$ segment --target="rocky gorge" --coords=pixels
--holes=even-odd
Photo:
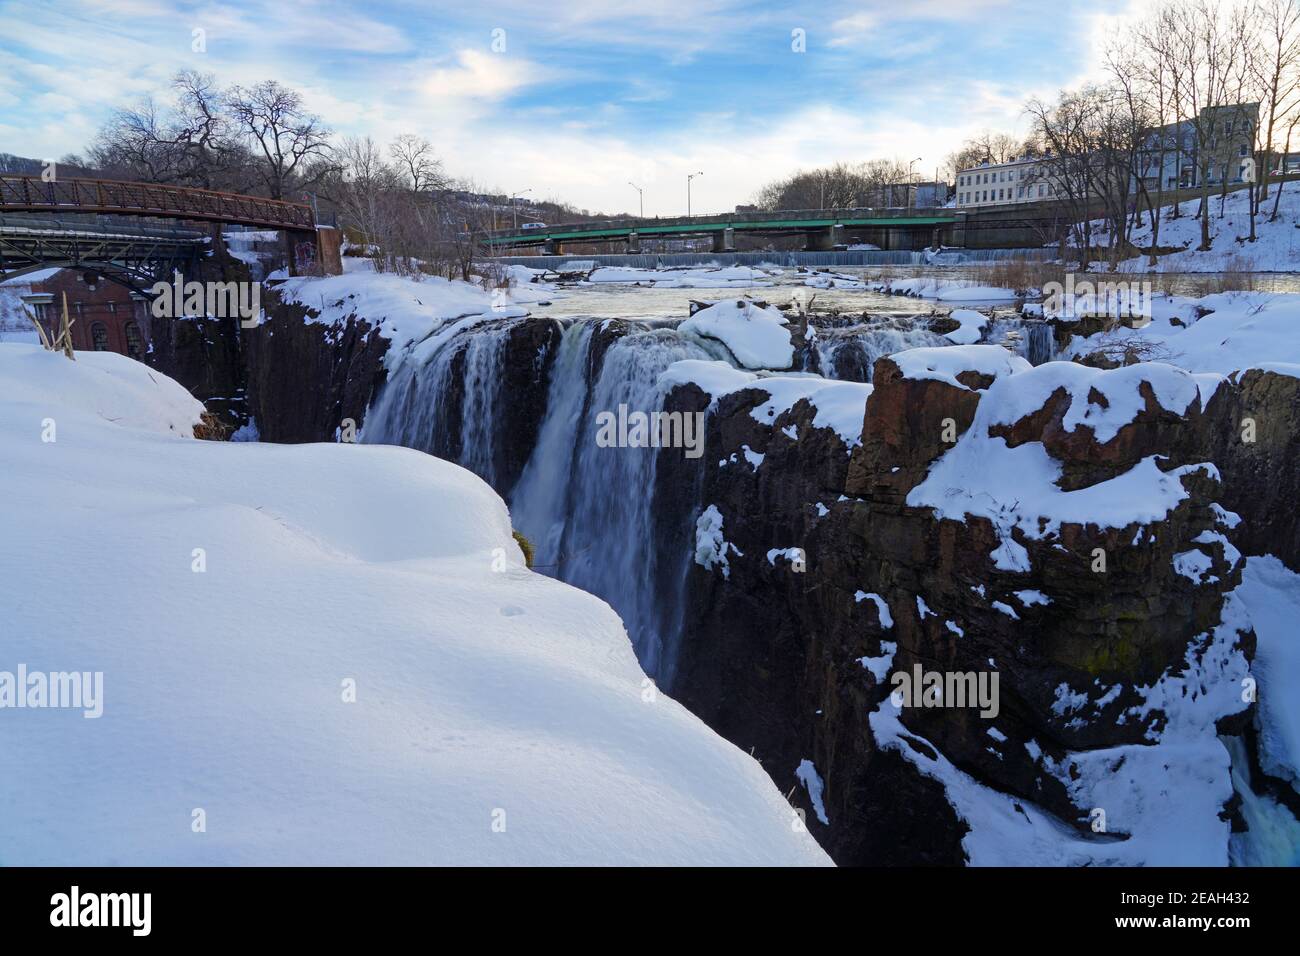
[[[1213,380],[1162,362],[1107,368],[1050,359],[1093,330],[1002,316],[969,345],[947,337],[962,324],[944,315],[779,317],[790,347],[786,367],[747,361],[726,337],[682,331],[684,317],[654,321],[533,318],[520,306],[455,310],[412,337],[395,325],[396,306],[334,291],[327,280],[296,282],[267,296],[266,319],[256,329],[193,325],[160,345],[153,362],[265,442],[359,440],[409,446],[459,463],[485,479],[509,504],[516,527],[532,542],[539,570],[604,598],[621,614],[644,671],[665,691],[762,764],[822,846],[839,864],[1229,863],[1231,834],[1248,830],[1224,737],[1239,741],[1259,789],[1295,814],[1300,804],[1291,783],[1263,770],[1249,672],[1257,641],[1237,591],[1247,556],[1270,554],[1299,571],[1300,378],[1261,366]],[[678,448],[599,448],[593,440],[595,414],[620,407],[704,416],[704,455],[691,459]],[[965,706],[898,706],[893,675],[920,672],[998,676],[996,716]],[[745,322],[774,311],[765,302],[734,302]]]

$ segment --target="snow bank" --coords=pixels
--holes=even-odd
[[[850,449],[860,444],[867,399],[874,388],[869,384],[827,379],[811,374],[757,374],[737,369],[724,362],[689,359],[675,362],[660,376],[659,385],[665,392],[678,385],[690,383],[698,386],[713,398],[709,409],[715,408],[719,399],[734,392],[749,388],[759,389],[769,394],[769,400],[751,410],[751,418],[770,426],[783,413],[794,407],[801,399],[806,399],[817,409],[813,421],[814,428],[832,428]]]
[[[1147,348],[1147,354],[1190,371],[1225,376],[1240,370],[1269,367],[1283,374],[1296,375],[1295,365],[1300,365],[1300,295],[1283,293],[1237,292],[1212,295],[1199,300],[1152,300],[1157,307],[1152,322],[1140,329],[1119,328],[1112,332],[1071,339],[1066,356],[1084,356],[1104,346],[1114,348],[1132,342]],[[1210,312],[1198,319],[1189,304]]]
[[[829,862],[758,764],[649,684],[613,611],[597,598],[525,569],[503,501],[467,470],[406,448],[336,444],[286,446],[202,442],[185,435],[200,408],[175,383],[117,354],[81,353],[76,363],[23,346],[0,345],[0,607],[5,608],[1,669],[103,672],[103,714],[94,720],[72,709],[10,709],[0,715],[0,862],[11,865],[208,864],[824,864]],[[46,418],[57,422],[57,441],[40,440]],[[205,831],[191,829],[201,810]]]
[[[771,306],[760,306],[747,300],[724,301],[702,309],[679,325],[679,331],[722,342],[743,367],[751,369],[789,369],[792,363],[794,354],[790,331],[785,324],[787,320],[780,310]]]
[[[959,327],[945,334],[946,338],[957,345],[966,345],[973,344],[979,341],[989,321],[988,317],[977,311],[965,309],[956,309],[951,312],[949,317],[959,322]]]
[[[1212,248],[1205,252],[1197,251],[1201,241],[1200,222],[1195,215],[1200,201],[1183,202],[1180,219],[1169,219],[1173,206],[1163,207],[1158,237],[1159,246],[1184,247],[1184,251],[1158,257],[1156,270],[1148,270],[1148,256],[1141,255],[1120,263],[1119,270],[1131,272],[1220,272],[1224,271],[1287,272],[1300,271],[1300,232],[1295,228],[1300,216],[1300,185],[1288,181],[1283,188],[1278,221],[1270,222],[1277,183],[1271,184],[1269,196],[1256,218],[1256,242],[1249,242],[1249,195],[1247,189],[1230,193],[1222,203],[1216,191],[1212,189],[1209,220]],[[1132,232],[1130,241],[1137,246],[1149,246],[1151,239],[1149,216],[1143,214],[1139,228]],[[1103,224],[1097,220],[1092,227],[1097,230]]]
[[[307,321],[332,325],[352,314],[366,320],[393,344],[384,359],[391,370],[402,351],[412,351],[417,360],[432,354],[449,338],[464,329],[486,321],[527,315],[526,309],[514,304],[505,290],[490,293],[477,285],[435,277],[414,278],[354,271],[340,276],[290,278],[277,288],[283,302],[300,304],[312,310]]]
[[[1300,679],[1300,637],[1294,625],[1300,618],[1300,577],[1272,556],[1248,557],[1240,585],[1235,592],[1247,606],[1257,636],[1257,651],[1251,670],[1259,683],[1258,703],[1259,755],[1262,768],[1270,775],[1290,782],[1292,787],[1300,793],[1300,697],[1294,690]]]
[[[957,346],[923,347],[895,353],[890,357],[906,379],[919,380],[930,379],[939,380],[958,388],[967,389],[956,377],[963,372],[973,371],[982,375],[998,378],[1030,370],[1034,367],[1025,359],[997,345],[959,345]]]
[[[650,285],[659,288],[750,288],[771,285],[771,275],[761,270],[744,266],[716,267],[690,267],[675,269],[646,269],[630,267],[607,266],[597,268],[588,276],[588,281],[596,284],[613,283]]]
[[[1019,297],[1016,291],[1011,289],[977,284],[973,281],[937,276],[920,276],[911,278],[894,278],[871,284],[870,289],[884,294],[936,299],[945,302],[997,303],[1014,301]]]

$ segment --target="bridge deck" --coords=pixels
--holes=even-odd
[[[853,227],[867,226],[896,227],[946,225],[961,221],[961,215],[945,210],[821,210],[801,212],[708,215],[699,217],[648,220],[644,219],[586,224],[572,223],[531,230],[498,230],[490,235],[487,242],[492,245],[535,244],[552,240],[565,240],[625,238],[633,234],[640,237],[699,235],[729,230],[756,232],[785,232],[827,228],[839,225]]]
[[[0,175],[0,213],[96,213],[167,218],[249,225],[276,229],[315,230],[315,220],[310,205],[215,191],[165,185],[92,179],[65,179],[47,182],[40,177]]]

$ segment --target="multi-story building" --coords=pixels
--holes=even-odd
[[[1202,185],[1201,139],[1207,140],[1207,156],[1204,164],[1205,180],[1208,184],[1241,183],[1252,175],[1259,109],[1259,103],[1243,103],[1203,109],[1199,115],[1199,124],[1189,119],[1150,130],[1139,158],[1139,173],[1148,191],[1161,186],[1166,189],[1193,188]]]
[[[1003,163],[986,163],[958,171],[955,190],[957,207],[980,206],[1050,200],[1056,198],[1056,189],[1051,172],[1050,158],[1021,158]]]
[[[35,315],[52,339],[57,336],[60,327],[65,293],[70,318],[73,347],[78,350],[112,351],[142,360],[149,347],[150,323],[146,299],[101,276],[70,269],[50,269],[9,280],[5,283]]]

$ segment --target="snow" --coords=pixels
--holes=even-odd
[[[1162,407],[1181,414],[1200,397],[1196,380],[1186,372],[1161,363],[1147,363],[1106,371],[1066,362],[1052,362],[999,379],[988,388],[977,409],[971,426],[931,468],[927,478],[908,493],[907,504],[914,507],[930,506],[938,517],[962,521],[969,515],[987,518],[998,532],[1000,545],[992,554],[1000,570],[1028,572],[1028,553],[1011,535],[1013,527],[1026,537],[1039,540],[1055,536],[1063,523],[1122,529],[1132,523],[1149,524],[1161,520],[1187,496],[1180,477],[1201,468],[1217,477],[1217,470],[1207,464],[1161,470],[1157,456],[1148,456],[1126,472],[1089,486],[1065,492],[1058,485],[1062,465],[1050,456],[1041,442],[1029,442],[1013,447],[990,431],[1013,423],[1039,409],[1054,392],[1064,389],[1071,403],[1062,420],[1067,432],[1085,425],[1094,429],[1098,441],[1110,441],[1143,405],[1138,389],[1147,384]],[[1094,390],[1108,400],[1105,406],[1090,400]]]
[[[937,748],[903,726],[899,711],[886,699],[868,718],[879,747],[895,750],[924,774],[941,783],[956,814],[971,827],[962,842],[970,864],[982,866],[1226,866],[1231,826],[1219,813],[1232,794],[1229,756],[1216,733],[1215,721],[1247,706],[1240,699],[1241,682],[1249,670],[1237,642],[1250,624],[1241,601],[1228,597],[1220,626],[1190,643],[1185,660],[1177,671],[1169,670],[1150,687],[1136,688],[1145,701],[1132,715],[1146,717],[1159,708],[1169,719],[1162,729],[1148,732],[1149,743],[1070,753],[1054,762],[1031,740],[1025,747],[1043,771],[1057,777],[1067,790],[1084,826],[1102,810],[1108,837],[1082,833],[1028,801],[987,788],[953,765]],[[930,751],[908,742],[921,741]]]
[[[696,546],[694,558],[696,564],[709,569],[720,566],[724,578],[729,579],[729,554],[734,553],[743,557],[743,553],[723,537],[723,518],[716,506],[711,504],[703,510],[696,523]]]
[[[978,342],[982,336],[989,320],[987,316],[975,310],[963,309],[956,309],[951,312],[948,317],[959,322],[960,327],[945,334],[945,338],[958,345],[969,345]]]
[[[711,396],[710,410],[715,408],[719,399],[738,391],[751,388],[762,390],[769,395],[769,400],[753,409],[750,414],[756,421],[771,426],[780,415],[791,409],[802,399],[807,399],[816,409],[813,427],[833,429],[850,450],[860,444],[867,400],[874,387],[869,384],[827,379],[807,373],[773,374],[757,374],[737,369],[725,362],[689,359],[675,362],[658,379],[660,388],[667,391],[679,385],[694,384]]]
[[[1207,296],[1199,300],[1155,300],[1154,321],[1140,329],[1125,328],[1072,339],[1066,351],[1066,357],[1087,355],[1103,345],[1118,346],[1134,341],[1156,351],[1155,357],[1191,372],[1224,376],[1250,368],[1261,368],[1300,378],[1300,295],[1284,293],[1236,292]],[[1178,307],[1191,301],[1211,313],[1196,320]]]
[[[829,820],[825,811],[823,800],[824,784],[813,763],[806,759],[802,759],[796,771],[796,775],[808,794],[818,820],[824,825],[829,825]]]
[[[871,600],[876,605],[881,627],[885,629],[893,629],[893,620],[888,605],[880,595],[873,593],[869,593],[858,590],[855,594],[855,602],[859,603],[864,600]]]
[[[1160,407],[1182,416],[1201,394],[1196,379],[1185,371],[1164,363],[1142,363],[1110,370],[1100,370],[1069,362],[1049,362],[1027,371],[1016,379],[1013,386],[1000,389],[990,388],[989,393],[981,402],[981,410],[988,406],[988,425],[1011,425],[1041,409],[1056,390],[1065,389],[1071,402],[1061,424],[1065,431],[1073,432],[1080,426],[1090,427],[1099,443],[1107,443],[1145,407],[1140,386],[1149,385]],[[1093,392],[1104,397],[1104,402],[1094,401]]]
[[[1015,301],[1019,296],[1016,291],[1011,289],[977,284],[972,280],[955,279],[940,275],[906,278],[892,278],[871,284],[872,289],[883,294],[908,296],[935,299],[942,302],[952,302],[990,304]]]
[[[680,332],[722,342],[742,367],[749,369],[789,369],[792,363],[794,354],[790,331],[785,325],[786,319],[780,310],[771,306],[761,306],[747,300],[728,300],[700,310],[679,325]]]
[[[1159,256],[1155,270],[1148,270],[1148,256],[1141,255],[1119,263],[1119,270],[1129,272],[1222,272],[1227,271],[1300,272],[1300,230],[1295,229],[1300,216],[1300,189],[1295,181],[1284,184],[1277,222],[1267,222],[1272,211],[1277,183],[1273,183],[1256,222],[1257,240],[1253,243],[1247,241],[1250,232],[1248,190],[1231,192],[1221,206],[1217,190],[1211,189],[1210,217],[1211,249],[1205,253],[1197,251],[1201,241],[1200,222],[1196,215],[1200,200],[1184,201],[1180,218],[1171,220],[1172,205],[1163,208],[1157,243],[1165,247],[1185,247],[1185,251]],[[1150,246],[1149,216],[1143,214],[1139,228],[1132,232],[1130,241],[1139,246]]]
[[[616,266],[603,266],[592,271],[586,281],[597,284],[620,283],[649,285],[658,288],[750,288],[771,285],[771,275],[761,270],[743,266],[718,267],[701,266],[672,269],[650,269]]]
[[[973,371],[985,376],[1000,377],[1030,370],[1033,366],[1025,359],[997,345],[959,345],[943,347],[922,347],[895,353],[889,356],[907,380],[939,380],[958,388],[967,389],[955,376],[966,371]]]
[[[290,278],[277,288],[283,302],[297,303],[311,310],[306,321],[325,324],[340,322],[352,314],[366,320],[393,344],[385,356],[385,363],[391,371],[408,351],[417,362],[435,354],[444,342],[459,332],[485,321],[527,315],[525,309],[470,283],[426,276],[419,278],[354,271],[340,276]]]
[[[0,344],[0,607],[4,608],[2,669],[103,672],[103,714],[96,720],[70,710],[8,710],[0,714],[0,862],[11,865],[683,864],[778,865],[829,863],[759,764],[649,684],[619,619],[603,601],[525,568],[504,503],[481,480],[454,465],[405,448],[343,444],[284,445],[196,441],[187,431],[202,409],[179,385],[122,355],[80,352],[76,363],[29,346]],[[55,442],[41,441],[46,418],[58,424]],[[191,830],[196,808],[205,814],[206,832]]]
[[[1286,568],[1278,559],[1270,555],[1248,557],[1240,585],[1234,592],[1246,605],[1257,636],[1256,656],[1251,670],[1258,683],[1258,701],[1259,755],[1262,768],[1270,775],[1289,782],[1300,793],[1300,696],[1294,691],[1300,676],[1300,635],[1294,626],[1300,618],[1300,575]]]
[[[1026,607],[1037,605],[1047,605],[1051,603],[1051,599],[1040,591],[1036,590],[1020,590],[1013,593],[1018,600]]]

